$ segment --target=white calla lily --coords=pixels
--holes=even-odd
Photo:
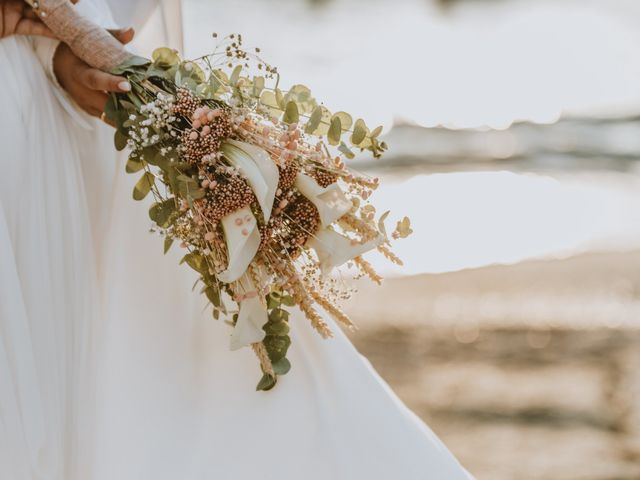
[[[346,197],[340,188],[336,183],[332,184],[327,187],[322,187],[311,177],[303,173],[299,173],[296,178],[295,186],[304,196],[314,204],[318,211],[320,218],[321,226],[327,227],[351,210],[352,204]]]
[[[269,220],[273,206],[279,178],[278,168],[265,150],[247,143],[233,140],[227,140],[222,144],[221,149],[227,159],[238,168],[246,178],[255,195],[262,210],[265,223]]]
[[[317,254],[323,274],[328,274],[334,268],[340,266],[353,259],[375,248],[384,242],[384,238],[381,236],[364,244],[353,243],[352,240],[340,234],[329,228],[325,228],[318,231],[315,236],[308,241],[307,245],[315,250]]]
[[[257,267],[256,272],[259,285],[255,284],[253,279],[249,275],[245,274],[239,280],[235,288],[238,302],[240,308],[235,326],[230,339],[230,350],[236,350],[241,348],[263,340],[267,333],[262,329],[268,321],[268,314],[266,304],[264,300],[261,287],[266,284],[265,274],[263,269]]]
[[[245,207],[228,215],[221,220],[226,242],[228,253],[228,266],[226,270],[218,274],[218,278],[225,283],[230,283],[239,279],[245,272],[247,268],[257,253],[261,241],[256,218],[249,207]]]

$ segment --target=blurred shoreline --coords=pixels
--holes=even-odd
[[[640,323],[640,249],[628,252],[588,253],[564,259],[551,259],[531,260],[511,265],[495,265],[446,273],[419,275],[386,279],[381,287],[371,285],[364,279],[357,283],[358,293],[344,306],[356,322],[366,328],[374,328],[382,325],[402,327],[428,325],[451,328],[463,343],[472,342],[483,328],[521,327],[525,326],[535,329],[571,328],[580,329],[600,328],[639,329]]]

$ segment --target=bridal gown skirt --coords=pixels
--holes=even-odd
[[[215,321],[191,288],[195,278],[187,267],[178,265],[180,248],[163,258],[161,238],[142,232],[147,224],[146,209],[129,201],[134,179],[127,179],[116,188],[112,233],[109,237],[106,300],[109,322],[104,340],[107,344],[99,402],[97,479],[202,480],[206,479],[315,480],[459,480],[471,478],[434,434],[405,407],[332,321],[335,338],[324,341],[299,313],[290,320],[292,343],[289,354],[293,369],[269,392],[255,392],[255,386],[261,375],[258,362],[251,350],[229,351],[230,327],[222,321]]]
[[[296,480],[300,479],[375,480],[461,480],[471,478],[437,438],[396,397],[333,323],[336,338],[323,341],[300,315],[292,315],[290,359],[294,367],[271,392],[254,391],[261,371],[251,350],[229,351],[229,326],[212,319],[198,293],[190,291],[195,275],[179,263],[178,247],[163,257],[161,240],[148,233],[147,206],[130,200],[134,179],[125,175],[121,166],[116,176],[116,160],[98,133],[77,128],[55,100],[52,90],[25,39],[0,40],[0,142],[0,373],[0,479],[5,480]]]
[[[97,283],[93,261],[92,241],[80,162],[81,156],[76,140],[64,121],[65,114],[54,97],[52,88],[27,38],[11,37],[0,41],[0,253],[0,480],[61,480],[85,478],[92,463],[91,454],[93,386],[91,329],[96,315]]]

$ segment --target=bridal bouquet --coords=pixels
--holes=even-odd
[[[251,346],[259,358],[263,375],[256,389],[269,391],[289,369],[289,308],[298,307],[323,338],[333,334],[320,313],[322,309],[348,328],[354,326],[337,305],[351,294],[331,272],[344,264],[355,268],[358,276],[367,276],[378,283],[382,280],[362,255],[375,248],[394,263],[402,263],[390,250],[391,241],[411,234],[409,219],[404,217],[388,235],[385,224],[389,211],[379,216],[369,200],[379,181],[350,171],[344,161],[354,157],[354,150],[366,151],[378,158],[388,148],[379,138],[382,128],[369,129],[363,120],[342,111],[333,113],[300,84],[281,91],[278,71],[258,57],[259,50],[245,51],[241,35],[226,36],[213,53],[195,60],[185,60],[168,48],[157,49],[150,60],[125,53],[106,37],[95,41],[103,46],[105,54],[97,56],[94,51],[81,52],[95,63],[129,79],[132,91],[111,96],[105,113],[116,127],[115,142],[117,150],[130,149],[126,172],[139,175],[132,197],[140,201],[150,194],[155,198],[148,214],[163,238],[165,254],[175,242],[186,251],[182,260],[200,275],[196,284],[212,305],[213,318],[226,317],[232,325],[231,349]],[[41,0],[35,7],[58,3],[60,9],[68,9],[63,0]],[[91,25],[75,26],[90,36],[102,35]],[[55,10],[51,8],[47,23],[55,31]]]

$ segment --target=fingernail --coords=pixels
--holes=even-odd
[[[131,90],[131,86],[129,82],[127,81],[123,81],[118,84],[118,88],[122,91],[127,92]]]

